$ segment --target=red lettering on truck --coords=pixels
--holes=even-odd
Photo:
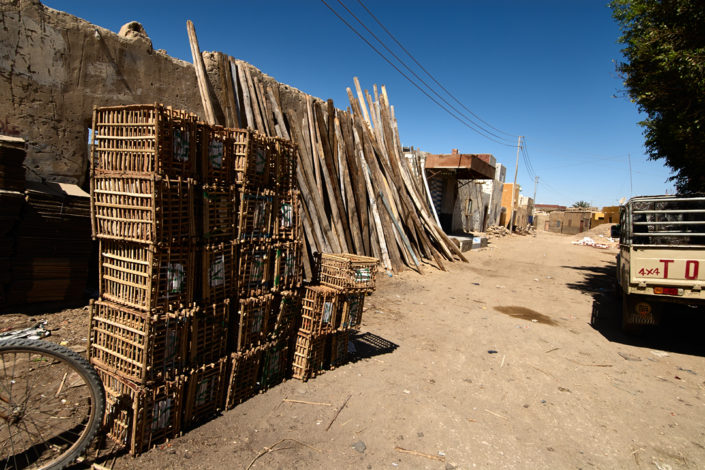
[[[687,260],[685,267],[685,278],[690,280],[698,278],[699,265],[699,261],[695,260]]]
[[[669,263],[671,263],[675,261],[673,260],[662,259],[658,261],[662,263],[663,263],[663,277],[664,279],[668,278],[668,273]]]

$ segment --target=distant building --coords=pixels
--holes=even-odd
[[[495,157],[489,154],[460,154],[458,149],[453,149],[451,154],[427,154],[425,158],[425,172],[434,206],[444,231],[448,233],[464,233],[484,230],[490,225],[496,223],[496,218],[499,212],[501,191],[501,182],[496,183],[498,177],[503,179],[506,171],[502,165],[498,171]]]

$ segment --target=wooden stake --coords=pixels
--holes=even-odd
[[[187,30],[195,69],[206,121],[210,125],[216,124],[212,103],[210,99],[206,71],[204,63],[199,46],[194,26],[192,20],[187,20]]]

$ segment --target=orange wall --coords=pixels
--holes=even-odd
[[[505,183],[503,187],[502,198],[502,207],[506,207],[507,213],[510,209],[511,203],[511,198],[513,183]],[[518,203],[519,185],[517,185],[517,189],[515,192],[515,197],[514,201],[515,205]]]

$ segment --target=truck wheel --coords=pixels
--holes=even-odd
[[[621,324],[621,328],[624,333],[630,335],[640,335],[643,331],[643,325],[638,324],[633,322],[633,317],[635,304],[632,297],[628,295],[622,294]]]

